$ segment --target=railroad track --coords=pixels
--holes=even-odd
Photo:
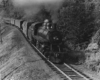
[[[59,76],[65,80],[94,80],[92,79],[91,79],[88,77],[82,74],[68,65],[69,64],[63,63],[65,64],[55,64],[48,60],[36,47],[32,44],[31,43],[26,37],[24,33],[21,31],[23,30],[21,30],[16,26],[14,26],[18,28],[21,33],[22,33],[25,38],[29,43],[37,52],[49,66],[50,67],[58,74],[61,75]]]
[[[48,64],[51,68],[52,67],[56,68],[53,70],[57,72],[55,73],[57,73],[63,78],[65,79],[63,80],[94,80],[89,77],[79,72],[67,64],[66,63],[62,64],[55,64],[48,60],[37,48],[33,45],[31,46],[34,46],[35,49],[46,59],[49,64]],[[53,66],[51,66],[51,65],[52,65]]]

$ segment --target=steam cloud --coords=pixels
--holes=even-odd
[[[41,12],[41,7],[43,7],[49,12],[50,12],[52,20],[54,21],[52,22],[56,22],[57,20],[57,12],[61,6],[64,1],[65,0],[12,0],[13,3],[15,7],[20,7],[24,9],[26,15],[24,16],[29,17],[30,17],[34,15],[35,16],[40,10]]]

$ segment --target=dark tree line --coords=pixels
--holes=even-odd
[[[89,42],[90,39],[93,34],[93,33],[95,29],[95,17],[93,13],[94,13],[95,5],[93,3],[89,4],[89,6],[87,7],[84,2],[83,0],[75,0],[75,2],[70,2],[70,3],[68,2],[64,3],[64,4],[60,10],[59,11],[59,16],[58,25],[60,29],[63,34],[63,36],[65,39],[65,41],[69,41],[68,40],[73,42],[73,44],[81,44],[85,42]]]

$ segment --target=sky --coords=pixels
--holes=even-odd
[[[61,6],[64,1],[65,0],[12,0],[13,4],[15,7],[19,7],[20,9],[20,7],[24,9],[26,15],[24,16],[27,17],[31,17],[32,15],[32,17],[36,15],[40,10],[41,12],[41,8],[45,8],[46,11],[47,9],[48,13],[49,11],[51,15],[51,19],[55,22],[57,21],[57,12]]]
[[[25,6],[34,5],[47,4],[52,4],[57,3],[55,5],[62,2],[64,0],[12,0],[12,2],[13,2],[15,6]]]

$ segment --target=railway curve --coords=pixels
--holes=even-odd
[[[38,55],[40,55],[43,59],[54,71],[60,75],[60,77],[61,77],[65,80],[94,80],[89,77],[87,77],[87,76],[82,74],[73,68],[71,67],[67,64],[66,63],[62,64],[55,64],[53,63],[44,56],[37,48],[37,47],[32,44],[27,38],[23,32],[19,27],[14,25],[14,27],[17,27],[23,35],[32,48],[36,50]]]

